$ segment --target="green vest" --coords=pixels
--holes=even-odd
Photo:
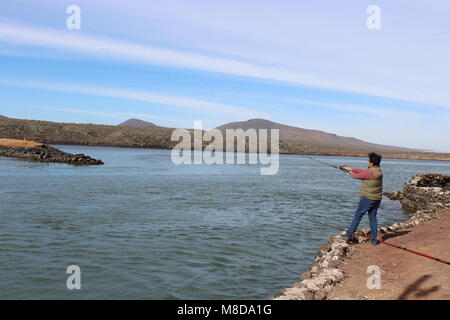
[[[373,175],[371,179],[369,180],[362,180],[362,182],[360,190],[360,195],[361,197],[365,197],[371,200],[381,200],[382,198],[382,184],[383,174],[381,168],[372,168],[372,167],[368,169],[368,170],[372,171]]]

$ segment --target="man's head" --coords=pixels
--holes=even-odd
[[[368,154],[369,161],[369,165],[372,166],[379,166],[381,161],[381,156],[373,152]]]

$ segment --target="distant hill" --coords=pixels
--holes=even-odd
[[[171,141],[171,136],[174,129],[153,125],[142,127],[136,127],[109,125],[67,123],[32,120],[26,120],[4,117],[0,117],[0,138],[30,140],[47,144],[60,145],[68,144],[73,145],[108,146],[149,148],[172,149],[179,141]],[[416,151],[404,148],[374,144],[353,138],[342,137],[321,131],[303,129],[285,125],[261,119],[254,119],[247,121],[227,124],[218,128],[240,128],[244,129],[251,128],[280,128],[280,153],[287,154],[327,155],[340,156],[356,156],[367,157],[367,152],[374,151],[380,152],[386,158],[424,159],[437,160],[450,160],[450,153],[440,153]]]
[[[62,144],[77,145],[105,146],[158,148],[167,149],[172,147],[177,143],[171,141],[171,134],[174,129],[161,127],[155,125],[151,125],[144,127],[137,127],[110,125],[67,123],[33,120],[28,120],[9,118],[0,118],[0,138],[20,139],[31,140],[48,144],[58,145]]]
[[[149,122],[138,119],[131,118],[119,124],[118,126],[131,127],[135,127],[142,128],[149,127],[154,126],[152,127],[156,127],[158,126],[153,123]]]
[[[420,152],[423,150],[411,149],[401,147],[376,144],[368,142],[351,137],[344,137],[322,131],[299,128],[278,123],[263,119],[253,119],[245,121],[228,123],[218,127],[219,130],[232,129],[236,129],[240,128],[246,130],[250,128],[259,129],[279,129],[280,137],[280,141],[303,143],[313,145],[328,146],[350,148],[356,149],[380,151],[399,152]]]

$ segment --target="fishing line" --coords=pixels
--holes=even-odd
[[[345,166],[338,166],[321,161],[317,159],[305,156],[301,156],[301,157],[317,162],[334,168],[337,169],[343,170],[342,168]]]

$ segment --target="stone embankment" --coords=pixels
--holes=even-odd
[[[63,163],[78,165],[101,165],[104,163],[100,160],[94,159],[83,154],[73,154],[67,153],[47,145],[35,142],[10,139],[0,139],[0,156],[19,158],[23,160],[44,162]]]
[[[296,283],[290,288],[285,289],[281,291],[275,296],[274,300],[322,300],[326,299],[328,292],[338,283],[344,279],[344,273],[339,267],[342,260],[347,254],[351,254],[352,249],[350,245],[346,243],[343,237],[338,236],[331,236],[329,240],[329,244],[321,248],[309,270],[302,275],[300,282]]]
[[[434,209],[436,210],[450,208],[450,175],[431,173],[423,173],[415,176],[407,182],[405,184],[403,191],[398,190],[391,193],[384,193],[392,200],[400,200],[403,208],[410,212],[415,212],[419,210],[430,210]]]
[[[404,208],[411,213],[409,219],[404,222],[394,223],[393,225],[380,227],[379,231],[381,235],[393,234],[400,231],[416,226],[422,223],[436,218],[440,209],[446,208],[450,208],[450,176],[443,174],[427,174],[423,173],[415,176],[405,183],[403,191],[396,191],[384,194],[394,200],[400,200]],[[299,282],[288,288],[281,291],[273,298],[276,300],[322,300],[326,299],[331,290],[339,283],[345,279],[345,275],[340,267],[344,259],[353,253],[353,249],[352,245],[347,244],[343,237],[345,231],[339,234],[329,237],[328,244],[321,248],[309,270],[302,275]],[[367,242],[370,232],[369,228],[359,229],[355,238],[355,243],[363,242]]]

